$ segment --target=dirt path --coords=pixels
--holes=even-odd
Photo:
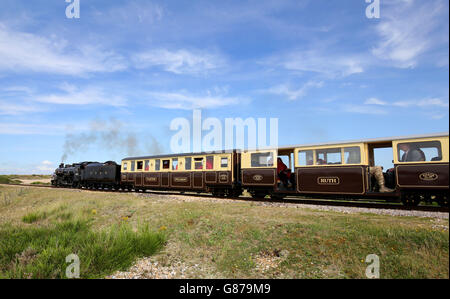
[[[37,182],[43,183],[47,183],[49,184],[51,183],[51,179],[50,178],[46,179],[44,178],[42,179],[20,179],[20,181],[24,184],[31,184]]]

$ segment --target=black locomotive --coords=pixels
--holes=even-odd
[[[103,163],[97,162],[85,162],[70,164],[60,164],[53,175],[51,182],[53,186],[59,187],[82,188],[93,188],[97,189],[99,188],[118,189],[120,185],[120,165],[112,161],[108,161]]]

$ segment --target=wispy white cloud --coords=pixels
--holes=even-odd
[[[0,135],[62,135],[64,132],[64,125],[44,124],[20,123],[6,122],[2,122],[4,123],[0,123]]]
[[[372,97],[372,98],[367,99],[364,103],[366,105],[379,105],[383,106],[387,105],[387,103],[381,100],[380,100],[377,98]]]
[[[210,109],[223,107],[232,105],[243,104],[250,101],[247,98],[232,97],[221,94],[215,94],[208,92],[202,95],[194,95],[184,91],[182,92],[152,92],[148,94],[149,98],[149,103],[150,105],[168,109],[178,109],[189,110],[197,108],[206,109]]]
[[[427,98],[425,99],[417,100],[403,101],[399,101],[395,102],[392,104],[393,106],[404,107],[425,107],[423,108],[430,107],[435,107],[448,108],[450,103],[439,98]]]
[[[33,113],[45,111],[45,109],[44,108],[35,106],[28,103],[18,104],[11,103],[4,101],[0,100],[0,115],[17,115],[29,113]]]
[[[36,165],[36,169],[41,172],[48,173],[52,173],[50,172],[54,171],[55,167],[54,167],[52,162],[47,160],[45,160],[40,163],[41,164]]]
[[[159,4],[148,1],[137,2],[135,1],[128,1],[123,5],[116,5],[109,8],[102,7],[102,9],[96,9],[93,6],[88,13],[91,13],[95,21],[99,23],[107,23],[116,26],[128,26],[131,24],[154,24],[161,20],[165,13],[164,8]]]
[[[364,102],[364,106],[346,107],[346,112],[352,112],[372,114],[384,114],[388,113],[388,110],[379,108],[381,106],[384,108],[390,108],[390,110],[395,109],[396,112],[403,111],[408,108],[412,108],[422,112],[423,114],[432,119],[437,120],[444,118],[447,113],[449,105],[449,100],[446,101],[440,98],[426,98],[417,100],[413,100],[395,101],[391,102],[383,101],[377,98],[369,98]]]
[[[41,112],[46,110],[45,108],[34,104],[29,101],[23,99],[29,96],[33,93],[32,89],[24,86],[6,86],[1,88],[0,89],[0,115],[11,115],[13,116],[31,113]]]
[[[324,85],[323,81],[308,81],[299,88],[293,88],[288,84],[283,84],[272,87],[263,91],[270,93],[278,95],[285,96],[291,101],[299,99],[303,97],[308,93],[306,92],[312,88],[320,88]]]
[[[76,105],[96,105],[119,106],[126,106],[127,100],[123,96],[117,95],[112,92],[106,92],[104,88],[90,86],[82,89],[77,87],[77,86],[66,83],[63,83],[59,88],[64,92],[46,95],[40,95],[32,98],[38,102],[55,104]]]
[[[0,22],[0,70],[17,72],[18,71],[28,71],[44,73],[51,73],[71,75],[84,75],[89,73],[102,72],[112,72],[125,69],[127,64],[122,57],[112,51],[107,51],[96,46],[89,46],[69,47],[66,40],[53,37],[44,37],[34,34],[12,30]]]
[[[415,67],[418,63],[421,56],[428,51],[443,43],[448,45],[448,16],[443,18],[448,12],[448,0],[442,0],[418,1],[410,0],[406,1],[397,1],[387,2],[383,12],[380,22],[375,28],[380,40],[372,52],[377,57],[382,60],[387,60],[393,62],[397,67],[406,68]],[[436,64],[442,64],[443,60],[440,57]],[[448,47],[445,55],[448,57]]]
[[[376,115],[383,115],[389,113],[385,109],[377,108],[372,107],[363,105],[344,105],[342,108],[343,111],[349,113],[365,114]]]
[[[284,68],[293,71],[308,72],[317,73],[329,77],[343,77],[355,74],[362,73],[364,70],[364,65],[366,62],[361,55],[357,54],[340,55],[336,54],[332,54],[319,49],[313,50],[296,50],[270,57],[262,63]]]
[[[0,174],[19,174],[17,175],[24,174],[51,174],[56,168],[53,163],[45,159],[44,161],[36,163],[23,163],[15,161],[13,162],[4,162],[0,163]]]
[[[224,59],[220,55],[197,51],[190,51],[183,49],[171,51],[166,49],[158,49],[146,51],[133,55],[132,59],[136,68],[144,69],[142,68],[160,67],[165,71],[177,74],[202,74],[224,66]]]
[[[449,104],[448,100],[446,101],[445,101],[440,98],[428,98],[417,100],[396,101],[392,102],[388,102],[380,100],[377,98],[369,98],[363,103],[366,105],[392,106],[397,107],[405,107],[403,108],[412,107],[424,107],[424,108],[428,107],[430,108],[435,107],[448,108]]]

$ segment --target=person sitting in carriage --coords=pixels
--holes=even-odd
[[[291,188],[292,186],[291,177],[293,177],[293,174],[292,174],[290,169],[285,165],[281,158],[277,158],[277,173],[279,178],[283,184],[286,188]]]

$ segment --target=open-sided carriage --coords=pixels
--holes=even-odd
[[[242,187],[249,190],[252,195],[259,197],[270,195],[275,198],[300,195],[341,197],[400,199],[405,205],[417,205],[420,201],[437,202],[441,205],[448,205],[449,173],[449,143],[448,134],[436,134],[417,136],[373,139],[336,143],[292,146],[275,149],[248,151],[242,153]],[[386,148],[392,155],[393,168],[386,170],[382,174],[386,186],[392,188],[391,192],[380,192],[380,188],[372,169],[376,168],[377,154],[381,150],[386,154]],[[285,177],[280,176],[280,163],[286,166]]]

